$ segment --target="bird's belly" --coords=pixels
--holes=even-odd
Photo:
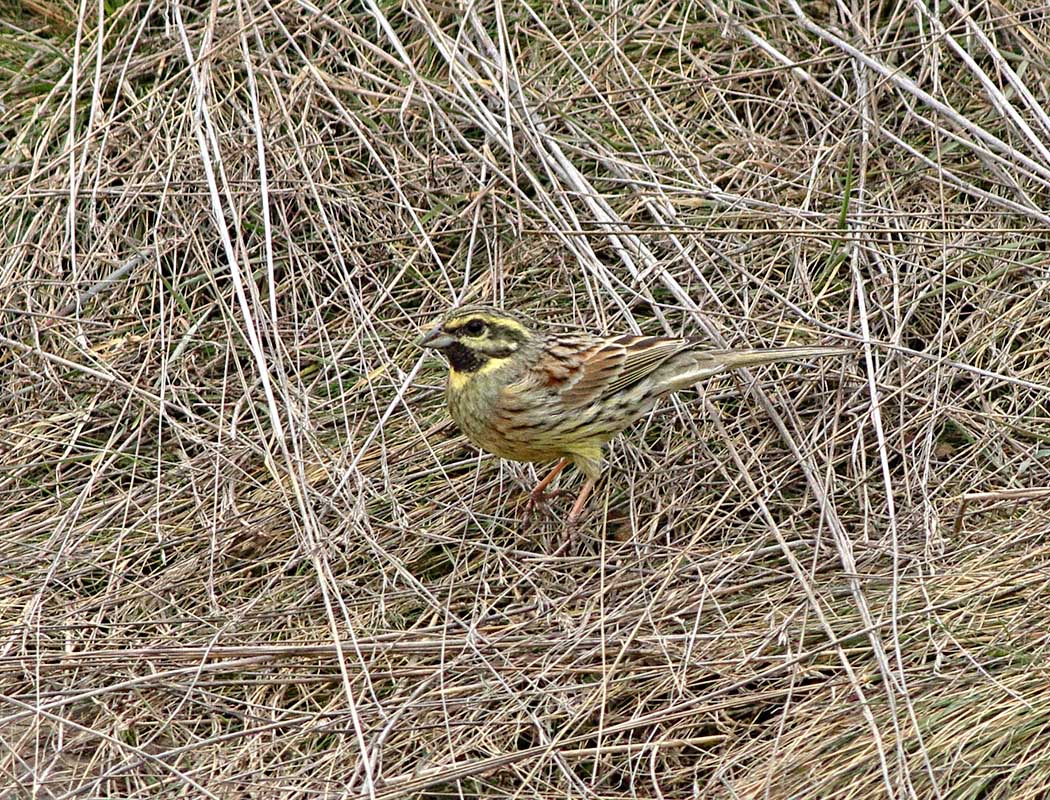
[[[600,459],[601,446],[616,434],[621,426],[611,429],[601,423],[597,409],[577,412],[571,418],[559,419],[554,414],[542,413],[542,409],[518,408],[501,401],[499,396],[488,398],[451,391],[447,397],[450,414],[464,435],[478,447],[501,458],[518,461],[543,462],[565,457],[574,458]]]
[[[559,458],[562,454],[559,449],[540,439],[536,432],[529,430],[525,427],[514,427],[510,424],[502,425],[497,424],[498,420],[483,418],[469,413],[458,415],[450,404],[450,410],[462,433],[473,443],[482,449],[501,458],[519,461],[541,462]]]

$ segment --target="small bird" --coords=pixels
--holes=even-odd
[[[669,338],[631,334],[605,337],[590,334],[545,331],[525,315],[472,304],[451,310],[418,344],[442,352],[450,364],[447,395],[449,413],[467,438],[482,449],[505,459],[532,462],[560,461],[530,494],[529,509],[543,500],[546,488],[570,462],[583,472],[585,481],[567,519],[570,527],[576,523],[602,470],[604,444],[650,411],[661,396],[679,390],[725,370],[759,365],[790,359],[841,355],[850,352],[850,348],[809,346],[762,349],[717,350],[704,347],[699,338]]]

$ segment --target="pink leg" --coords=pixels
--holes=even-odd
[[[529,520],[537,507],[544,503],[548,496],[545,490],[568,464],[571,463],[570,459],[561,459],[555,466],[536,486],[530,493],[525,508],[525,520]]]
[[[570,512],[568,519],[568,526],[571,527],[575,525],[596,483],[596,479],[588,478],[585,482]]]
[[[569,459],[563,457],[558,463],[536,486],[530,493],[529,505],[531,506],[540,502],[543,498],[545,490],[568,464],[571,463]]]

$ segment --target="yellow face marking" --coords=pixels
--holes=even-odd
[[[483,366],[476,370],[471,372],[460,372],[450,367],[449,372],[449,388],[453,391],[459,391],[466,387],[472,379],[491,372],[497,369],[510,359],[508,358],[490,358]]]
[[[457,392],[463,389],[469,381],[473,373],[462,373],[450,368],[449,375],[449,389]]]

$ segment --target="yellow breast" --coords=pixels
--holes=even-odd
[[[577,462],[597,465],[588,474],[600,468],[602,446],[610,437],[610,433],[597,431],[590,426],[577,427],[570,424],[571,433],[560,431],[554,415],[542,408],[529,408],[527,402],[523,404],[521,395],[490,374],[497,368],[490,363],[475,372],[466,373],[450,370],[447,396],[449,412],[464,435],[480,448],[502,458],[519,461],[544,462],[568,456]]]
[[[513,426],[525,423],[525,416],[515,422],[504,404],[506,387],[492,373],[504,364],[505,359],[492,359],[474,373],[450,370],[447,397],[450,414],[464,435],[480,448],[502,458],[521,461],[544,461],[557,458],[558,454],[542,443],[534,442],[536,438],[531,431]]]

